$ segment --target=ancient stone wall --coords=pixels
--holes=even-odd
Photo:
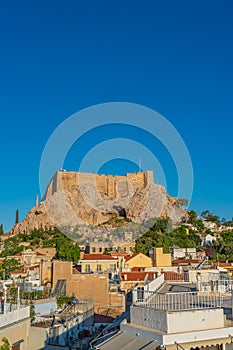
[[[133,186],[135,190],[142,187],[145,187],[149,184],[153,183],[153,171],[131,173],[127,173],[126,176],[117,176],[98,174],[76,172],[64,171],[58,171],[53,177],[48,187],[46,192],[45,199],[49,196],[61,190],[65,190],[70,191],[72,188],[72,186],[85,185],[85,184],[94,185],[99,193],[104,197],[108,197],[109,199],[116,198],[119,192],[126,192],[129,185]]]
[[[141,224],[149,220],[163,216],[169,216],[173,222],[181,222],[183,218],[186,214],[184,209],[176,206],[177,198],[170,197],[163,186],[154,183],[152,171],[129,173],[124,176],[100,175],[98,174],[62,171],[58,171],[52,178],[43,199],[40,204],[30,210],[26,218],[12,228],[11,234],[16,234],[19,232],[29,232],[34,228],[52,228],[73,227],[84,224],[96,226],[108,221],[114,217],[125,217],[136,223]]]

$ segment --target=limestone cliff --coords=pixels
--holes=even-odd
[[[132,173],[122,176],[100,175],[88,173],[58,171],[51,180],[43,199],[39,205],[31,209],[25,219],[13,227],[12,233],[27,232],[34,228],[64,227],[68,226],[72,227],[83,224],[95,226],[107,221],[113,217],[125,217],[135,222],[140,224],[152,218],[156,218],[162,216],[169,216],[173,222],[180,222],[185,215],[185,210],[175,204],[177,202],[177,198],[170,197],[166,192],[163,186],[155,184],[153,180],[153,175],[152,171]]]

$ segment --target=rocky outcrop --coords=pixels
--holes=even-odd
[[[29,211],[27,216],[24,220],[13,227],[12,233],[25,232],[29,232],[32,228],[71,227],[84,224],[96,226],[107,221],[113,217],[125,217],[137,223],[141,224],[151,219],[163,216],[167,216],[171,218],[173,222],[180,222],[185,215],[185,210],[176,204],[177,198],[170,197],[166,192],[163,186],[155,184],[153,180],[153,173],[149,171],[145,172],[130,173],[123,176],[99,175],[95,174],[63,171],[58,171],[52,178],[41,203]]]

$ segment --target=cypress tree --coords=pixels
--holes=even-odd
[[[17,208],[16,213],[15,219],[15,223],[16,225],[19,221],[19,213]]]

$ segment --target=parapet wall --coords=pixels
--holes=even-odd
[[[133,186],[135,190],[139,188],[145,187],[150,184],[154,184],[153,176],[153,172],[151,171],[131,173],[128,173],[124,176],[115,176],[109,175],[89,173],[74,172],[62,171],[58,171],[52,178],[46,192],[44,200],[45,199],[56,192],[64,190],[69,191],[71,190],[73,186],[84,185],[86,184],[93,185],[97,188],[97,190],[102,196],[106,196],[110,198],[116,198],[119,192],[127,192],[127,186]]]
[[[131,323],[168,333],[187,332],[202,330],[207,329],[216,329],[224,327],[224,318],[223,309],[221,308],[193,310],[173,311],[173,312],[165,310],[155,310],[151,308],[145,307],[131,306],[130,311]]]

